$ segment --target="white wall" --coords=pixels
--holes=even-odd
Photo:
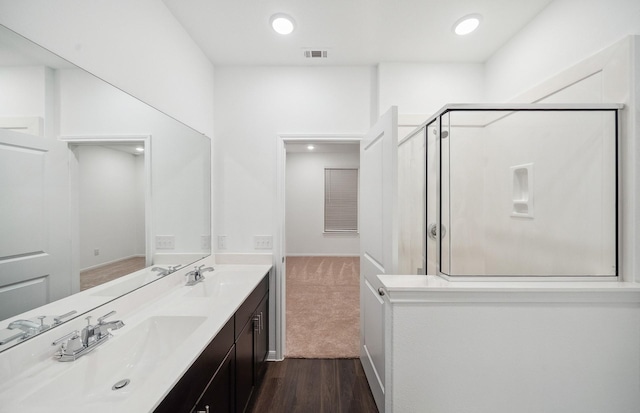
[[[334,234],[324,233],[324,168],[359,168],[359,150],[341,153],[331,152],[299,153],[291,152],[286,155],[286,255],[311,256],[360,256],[359,234]]]
[[[200,131],[211,136],[213,129],[213,86],[214,70],[211,63],[161,1],[149,0],[130,1],[126,0],[101,1],[63,0],[54,1],[42,0],[0,0],[0,23],[43,46],[64,58]]]
[[[378,95],[379,113],[383,114],[392,106],[398,106],[398,114],[418,114],[430,116],[447,103],[472,103],[481,102],[483,98],[484,78],[484,66],[480,64],[434,63],[401,63],[386,62],[378,64]]]
[[[475,292],[464,293],[441,290],[430,294],[424,303],[407,302],[395,305],[387,321],[394,325],[388,329],[391,357],[391,382],[387,381],[388,412],[525,413],[634,413],[640,410],[640,351],[640,323],[638,303],[614,293],[570,293],[548,292],[540,294],[521,292]]]
[[[45,68],[42,66],[19,66],[17,67],[4,67],[0,68],[0,91],[0,117],[29,117],[36,116],[44,119],[45,105]]]
[[[214,227],[217,233],[227,235],[227,250],[219,252],[253,252],[253,235],[276,235],[276,144],[278,135],[286,134],[359,135],[368,129],[370,122],[371,83],[375,69],[368,67],[219,67],[216,72],[216,112],[214,160],[214,197],[216,201]]]
[[[640,3],[636,0],[554,0],[531,22],[494,54],[486,63],[486,100],[500,102],[509,100],[540,83],[546,79],[581,61],[630,34],[640,34]]]
[[[144,211],[144,196],[140,197],[137,193],[140,176],[144,171],[138,167],[137,156],[120,151],[100,146],[79,146],[76,151],[79,163],[78,173],[79,179],[79,188],[80,266],[81,270],[122,259],[145,254],[144,235],[145,226]],[[99,249],[99,255],[94,255],[94,249]],[[143,206],[137,205],[142,200]]]

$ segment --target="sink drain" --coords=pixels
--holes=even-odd
[[[130,382],[130,380],[128,379],[124,379],[119,381],[112,386],[112,390],[118,390],[123,388],[129,384]]]

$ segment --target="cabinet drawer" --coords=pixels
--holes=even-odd
[[[251,318],[264,296],[268,293],[269,283],[269,276],[267,274],[240,307],[235,314],[235,339],[239,337],[240,333],[246,324]]]
[[[190,412],[206,388],[215,372],[222,363],[231,348],[234,344],[234,317],[232,317],[220,331],[194,363],[178,382],[155,411],[155,413],[163,413]]]

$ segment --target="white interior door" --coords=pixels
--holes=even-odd
[[[0,320],[4,319],[66,296],[72,292],[71,249],[69,233],[69,200],[68,171],[66,159],[66,146],[48,138],[0,129],[0,192],[2,200],[0,206],[0,299]]]
[[[375,276],[381,274],[392,274],[397,271],[396,189],[397,179],[397,107],[391,107],[368,132],[361,143],[361,176],[360,189],[361,193],[360,222],[361,256],[360,298],[361,322],[360,338],[361,344],[361,361],[379,411],[384,413],[385,373],[384,302],[378,292],[381,285]]]

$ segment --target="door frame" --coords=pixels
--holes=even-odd
[[[73,277],[72,286],[72,292],[80,291],[79,235],[79,189],[77,185],[79,177],[79,166],[78,161],[73,151],[74,147],[85,145],[100,145],[134,143],[144,144],[145,151],[144,156],[145,209],[145,266],[151,266],[154,252],[153,234],[151,172],[152,153],[151,135],[108,135],[67,135],[59,136],[59,140],[67,143],[68,149],[70,185],[71,233],[72,258],[71,267],[72,273],[79,276]]]
[[[275,306],[275,352],[270,351],[269,360],[283,360],[286,350],[286,269],[284,264],[286,248],[286,228],[285,224],[286,212],[286,143],[360,143],[363,135],[357,134],[279,134],[276,140],[276,160],[277,164],[275,221],[276,225],[276,234],[273,247],[275,274],[275,292],[273,299]]]

